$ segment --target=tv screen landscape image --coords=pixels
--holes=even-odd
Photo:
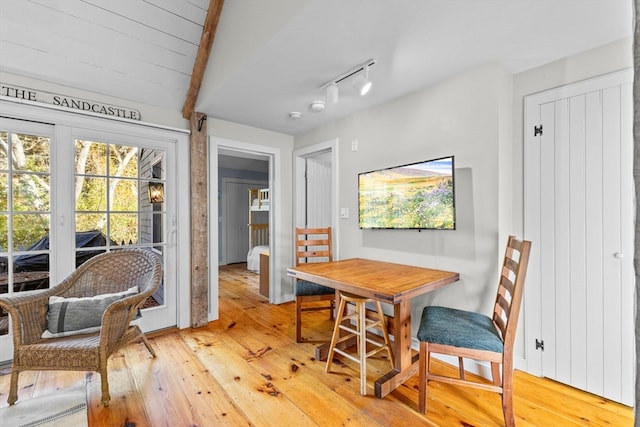
[[[359,218],[359,227],[363,229],[426,229],[449,230],[455,229],[454,160],[454,155],[410,164],[362,173],[358,174]]]

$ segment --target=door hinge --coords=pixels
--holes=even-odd
[[[534,137],[538,136],[539,135],[543,135],[543,126],[542,124],[538,126],[534,126]]]
[[[542,340],[536,339],[535,342],[536,346],[536,350],[540,350],[544,351],[544,341]]]

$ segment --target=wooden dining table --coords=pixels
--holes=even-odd
[[[287,274],[295,278],[309,281],[343,291],[377,300],[393,305],[392,331],[395,368],[374,382],[375,395],[381,399],[418,372],[418,354],[413,354],[411,347],[411,299],[415,297],[445,286],[459,279],[459,273],[434,269],[359,258],[352,258],[337,261],[301,264],[287,269]],[[326,360],[328,343],[316,350],[316,357],[321,360]]]

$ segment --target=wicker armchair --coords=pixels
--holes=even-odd
[[[101,376],[102,402],[106,407],[110,399],[107,374],[107,361],[111,354],[121,347],[134,340],[141,339],[154,358],[155,353],[140,328],[130,324],[147,298],[152,295],[160,285],[162,274],[161,259],[150,251],[138,249],[121,249],[97,255],[81,265],[61,283],[49,290],[23,295],[0,296],[0,307],[8,311],[12,319],[14,353],[9,396],[7,400],[10,406],[18,400],[18,376],[21,371],[34,370],[53,370],[98,371]],[[74,297],[92,297],[103,294],[122,292],[134,286],[138,286],[138,293],[124,297],[110,304],[102,316],[99,332],[53,338],[41,338],[47,326],[49,296]]]

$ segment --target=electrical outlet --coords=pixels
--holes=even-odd
[[[354,152],[358,150],[358,140],[356,139],[351,141],[351,151]]]

